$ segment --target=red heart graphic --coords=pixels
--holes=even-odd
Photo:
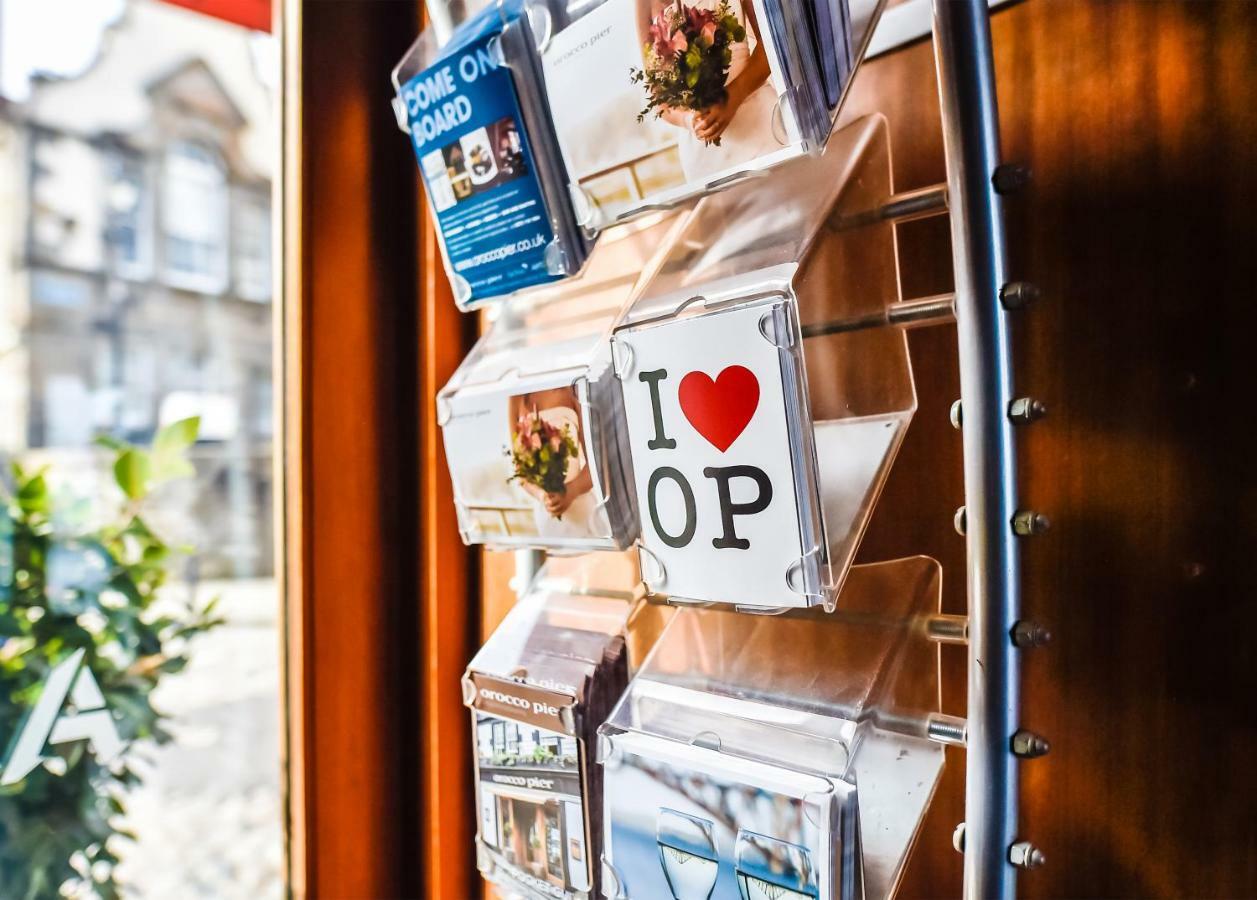
[[[738,364],[724,369],[714,381],[705,372],[693,371],[684,376],[680,383],[678,397],[682,411],[694,429],[721,452],[726,451],[745,429],[757,409],[760,391],[756,376],[748,369]]]

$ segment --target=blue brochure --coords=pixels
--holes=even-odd
[[[450,271],[467,285],[454,287],[463,304],[562,278],[550,271],[545,258],[555,235],[511,72],[503,61],[496,41],[505,26],[498,9],[492,6],[460,28],[453,41],[443,49],[441,59],[406,82],[401,91],[413,144],[439,226]]]

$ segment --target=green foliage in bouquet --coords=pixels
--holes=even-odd
[[[76,512],[105,513],[106,523],[81,529],[62,523],[75,515],[54,500],[44,472],[13,464],[10,484],[0,484],[0,742],[11,743],[38,700],[50,670],[79,650],[100,688],[125,749],[108,766],[99,762],[82,741],[53,745],[44,751],[50,758],[19,781],[0,788],[0,896],[9,900],[40,900],[65,895],[112,900],[120,895],[115,875],[120,839],[135,838],[121,826],[126,790],[141,782],[132,765],[144,742],[163,743],[171,739],[149,697],[164,676],[186,666],[190,639],[220,624],[214,604],[157,610],[155,602],[178,553],[150,528],[143,515],[144,501],[156,485],[195,473],[185,454],[196,438],[200,420],[191,417],[161,429],[150,449],[108,439],[97,441],[113,453],[113,475],[123,497],[116,509],[79,508]]]
[[[568,428],[558,428],[544,421],[537,411],[520,415],[512,434],[509,452],[514,472],[510,479],[533,485],[548,493],[561,494],[566,490],[566,473],[568,460],[577,456],[579,451],[575,440]]]
[[[645,85],[648,103],[638,115],[639,122],[653,112],[657,117],[669,109],[700,111],[727,100],[726,82],[732,59],[732,45],[746,40],[745,28],[738,20],[727,0],[723,0],[715,10],[683,5],[679,2],[664,7],[651,22],[648,41],[644,45],[645,68],[630,70],[631,81]]]

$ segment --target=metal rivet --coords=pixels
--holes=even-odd
[[[965,822],[960,822],[953,831],[952,840],[953,846],[956,851],[963,854],[965,846]]]
[[[953,519],[953,525],[958,534],[962,536],[966,534],[967,519],[966,514],[966,507],[962,506],[956,510]]]
[[[1009,852],[1009,861],[1012,865],[1027,869],[1033,869],[1042,866],[1046,861],[1044,854],[1030,842],[1022,841],[1011,845]]]
[[[953,428],[959,430],[962,425],[962,401],[958,399],[951,405],[949,412],[949,418]]]
[[[1045,416],[1047,411],[1045,404],[1038,400],[1030,397],[1019,397],[1009,402],[1008,417],[1015,424],[1029,424]]]
[[[1043,737],[1027,730],[1021,729],[1014,734],[1011,741],[1012,752],[1019,757],[1029,759],[1041,757],[1047,754],[1050,750],[1050,743]]]
[[[1012,520],[1013,531],[1020,536],[1030,536],[1042,534],[1050,529],[1050,520],[1046,515],[1032,510],[1021,510],[1016,513]]]
[[[1012,163],[1006,163],[996,167],[992,180],[997,193],[1004,195],[1013,193],[1021,189],[1030,181],[1030,168],[1022,164]]]
[[[1014,645],[1021,648],[1031,648],[1044,646],[1050,642],[1052,638],[1051,632],[1041,624],[1027,620],[1020,620],[1013,626],[1011,634]]]
[[[1021,309],[1029,305],[1038,299],[1040,295],[1040,291],[1038,287],[1030,282],[1020,281],[1006,283],[1000,290],[1000,300],[1004,307],[1009,310]]]

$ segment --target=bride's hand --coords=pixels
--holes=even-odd
[[[731,123],[741,103],[741,99],[731,92],[729,96],[724,102],[712,105],[697,113],[693,121],[693,129],[696,137],[708,144],[717,141]]]

